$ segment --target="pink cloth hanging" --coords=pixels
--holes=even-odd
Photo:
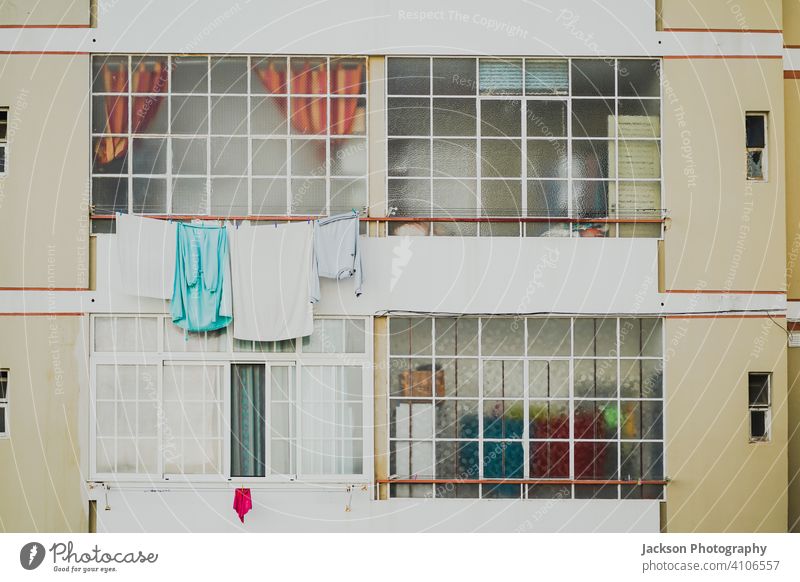
[[[244,522],[244,517],[252,508],[251,492],[249,488],[237,488],[235,492],[233,507],[240,519],[243,524]]]

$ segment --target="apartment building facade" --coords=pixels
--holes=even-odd
[[[794,128],[800,118],[800,2],[776,0],[698,3],[682,0],[560,3],[558,8],[519,4],[492,8],[477,2],[422,4],[305,3],[268,9],[251,2],[152,5],[78,1],[9,3],[0,7],[0,326],[0,529],[7,531],[797,531],[800,521],[800,348],[795,348],[799,207],[792,201]],[[186,334],[172,323],[168,301],[144,298],[122,285],[114,217],[123,212],[163,220],[275,226],[354,210],[360,213],[364,292],[356,297],[353,280],[323,280],[312,336],[273,342],[235,340],[230,330]],[[235,488],[249,487],[255,507],[242,524],[231,509]]]

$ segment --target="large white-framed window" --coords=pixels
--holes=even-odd
[[[366,177],[367,168],[366,57],[166,55],[113,55],[92,56],[92,201],[95,215],[122,212],[149,214],[245,216],[252,215],[323,215],[364,208],[367,202]],[[103,227],[109,221],[96,221],[95,230]]]
[[[389,233],[404,234],[524,236],[579,236],[660,237],[660,222],[625,223],[629,219],[660,219],[662,210],[660,135],[661,103],[660,63],[659,59],[412,57],[387,57],[388,205],[398,216],[444,218],[563,218],[586,219],[573,222],[543,220],[522,225],[514,220],[499,223],[395,222]]]
[[[0,438],[7,438],[10,436],[9,417],[9,370],[5,368],[0,368]]]
[[[664,481],[663,380],[663,330],[660,318],[420,317],[390,317],[389,442],[391,475],[405,483],[390,484],[390,494],[395,497],[532,498],[664,498],[661,484],[637,484],[641,481]],[[583,484],[579,481],[615,481],[611,484]],[[520,483],[497,483],[509,479]]]
[[[358,482],[371,480],[372,460],[372,364],[370,334],[371,324],[368,318],[317,318],[312,336],[281,342],[235,341],[227,330],[186,335],[164,315],[98,315],[92,315],[91,394],[91,455],[92,479],[126,481],[208,481],[231,480],[246,482]]]

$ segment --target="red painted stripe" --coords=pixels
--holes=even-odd
[[[0,55],[74,55],[89,55],[89,52],[75,51],[0,51]]]
[[[87,314],[80,312],[0,312],[0,317],[15,316],[31,317],[48,316],[82,316]]]
[[[734,290],[687,290],[680,289],[676,290],[665,290],[666,293],[702,294],[751,294],[774,295],[781,295],[786,293],[783,291],[778,291]]]
[[[762,318],[766,319],[785,318],[785,314],[727,314],[709,315],[705,314],[699,315],[683,314],[681,315],[666,315],[666,319],[710,319],[749,318]]]
[[[796,321],[791,321],[787,322],[787,327],[789,331],[795,331],[800,330],[800,322]]]
[[[784,73],[784,79],[800,79],[800,71],[796,70],[785,70]]]
[[[88,24],[23,24],[19,25],[9,24],[4,25],[0,25],[0,29],[88,29],[92,27]]]
[[[783,59],[782,55],[672,55],[670,56],[665,56],[662,58],[671,60],[684,59]]]
[[[0,287],[0,291],[67,291],[72,292],[85,291],[89,291],[89,288],[61,288],[39,287]]]
[[[741,29],[719,28],[663,28],[663,32],[695,32],[718,33],[753,33],[776,34],[782,34],[784,30],[778,29]]]

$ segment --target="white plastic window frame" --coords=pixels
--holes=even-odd
[[[302,339],[298,338],[293,352],[234,352],[232,332],[226,333],[225,349],[217,352],[165,352],[165,329],[172,324],[169,315],[147,313],[124,315],[110,313],[92,315],[90,329],[90,368],[89,433],[90,444],[89,467],[91,479],[99,481],[140,483],[145,482],[196,483],[230,482],[238,484],[302,483],[315,484],[367,484],[372,482],[374,461],[373,422],[373,404],[372,319],[367,317],[322,317],[314,319],[358,319],[364,321],[365,349],[363,353],[302,353]],[[259,477],[232,477],[230,455],[231,434],[229,421],[231,412],[231,365],[243,363],[293,366],[296,377],[296,395],[299,395],[302,367],[306,365],[321,366],[360,366],[362,370],[362,473],[353,475],[323,475],[303,474],[299,469],[296,474]],[[159,470],[156,474],[114,473],[97,472],[96,395],[96,373],[98,365],[153,364],[159,366],[158,381],[159,401],[163,407],[163,376],[167,364],[193,364],[218,365],[223,367],[222,406],[223,437],[222,450],[222,470],[220,474],[191,474],[187,475],[169,474],[164,472],[163,422],[159,422]],[[96,352],[94,334],[95,320],[102,317],[154,317],[159,317],[158,351],[152,352]],[[297,431],[294,436],[299,447],[301,434]]]

